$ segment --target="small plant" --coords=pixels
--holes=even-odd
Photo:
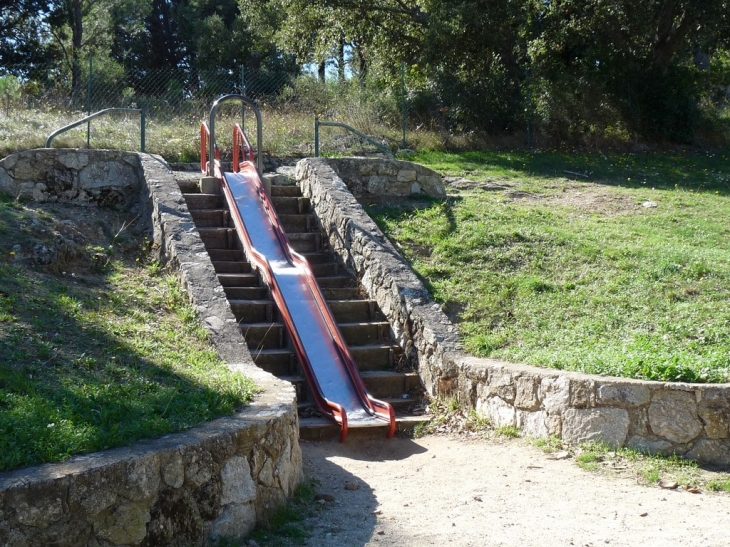
[[[289,540],[288,544],[303,545],[309,534],[307,527],[301,523],[319,508],[315,503],[315,492],[320,483],[315,478],[307,477],[297,487],[292,497],[284,507],[280,508],[270,520],[267,525],[254,530],[250,537],[262,546],[281,546],[283,537]]]
[[[513,426],[502,426],[495,429],[495,433],[499,436],[510,439],[519,438],[521,435],[521,431],[519,427]]]

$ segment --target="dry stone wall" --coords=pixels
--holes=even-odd
[[[84,205],[105,204],[88,196],[106,195],[106,188],[125,199],[110,204],[135,208],[147,218],[161,257],[177,268],[193,303],[227,365],[250,377],[263,391],[241,412],[183,432],[117,449],[75,457],[64,463],[43,465],[0,474],[0,545],[4,547],[65,546],[103,547],[120,546],[198,546],[215,544],[222,539],[242,539],[259,523],[265,523],[293,491],[303,477],[294,387],[257,368],[250,357],[203,245],[191,219],[177,183],[161,158],[142,154],[57,149],[24,152],[0,161],[0,190],[27,199],[62,201]],[[65,191],[48,191],[63,186],[52,177],[54,173],[71,182]],[[82,171],[100,177],[87,180]],[[98,194],[84,190],[98,188]]]
[[[296,177],[304,194],[310,198],[331,245],[345,265],[356,274],[371,297],[376,300],[391,323],[395,335],[410,357],[418,363],[420,376],[433,396],[453,396],[471,406],[498,426],[518,426],[525,434],[538,437],[557,436],[569,443],[601,440],[616,446],[626,446],[650,453],[679,455],[711,464],[730,466],[730,385],[666,383],[587,375],[540,368],[469,356],[462,351],[455,328],[437,304],[430,300],[427,291],[401,256],[364,211],[348,188],[353,183],[342,180],[325,159],[304,159],[297,164]]]
[[[327,160],[329,165],[341,179],[347,181],[348,189],[358,198],[407,197],[421,195],[428,195],[436,197],[445,197],[445,192],[440,175],[434,171],[421,165],[406,161],[355,157],[333,158]]]

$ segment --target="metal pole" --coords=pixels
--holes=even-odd
[[[319,157],[319,121],[318,116],[315,116],[315,124],[314,147],[314,155],[315,157]]]
[[[406,98],[405,75],[405,62],[402,62],[401,71],[402,80],[401,78],[402,106],[402,139],[401,148],[405,149],[407,147],[406,140]]]
[[[91,102],[92,84],[93,56],[89,56],[89,71],[87,87],[87,115],[91,115]],[[91,123],[90,119],[87,123],[87,148],[90,148],[90,127]]]
[[[141,111],[141,152],[145,152],[146,129],[146,114],[144,108]]]
[[[245,66],[242,65],[240,68],[240,78],[241,94],[245,96],[246,95],[245,90]],[[242,130],[245,130],[245,120],[246,106],[245,102],[242,102],[242,113],[241,126]]]

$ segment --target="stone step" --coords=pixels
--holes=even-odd
[[[237,249],[241,248],[238,238],[238,236],[234,228],[208,227],[197,228],[201,238],[207,249]]]
[[[180,178],[176,177],[176,180],[180,189],[183,194],[190,193],[200,193],[199,179],[203,174],[199,174],[197,178]]]
[[[259,278],[257,274],[253,273],[221,273],[217,275],[219,281],[224,288],[225,289],[231,287],[255,287],[259,286]]]
[[[186,193],[183,196],[187,204],[189,210],[202,209],[222,209],[226,207],[225,197],[221,194]]]
[[[315,277],[335,277],[339,274],[339,269],[337,264],[333,262],[325,263],[311,264],[310,262],[310,267]]]
[[[327,251],[317,250],[319,251],[307,252],[301,252],[300,254],[307,260],[310,265],[333,262],[333,257],[331,252]]]
[[[381,344],[350,345],[349,350],[360,371],[385,370],[391,369],[399,359],[402,353],[402,349],[397,344],[389,343]]]
[[[297,233],[287,234],[292,247],[296,251],[300,253],[306,253],[318,251],[321,247],[321,237],[319,233],[309,232],[311,233]]]
[[[375,319],[376,302],[369,300],[328,300],[328,306],[339,322],[348,323],[368,321]]]
[[[230,214],[227,209],[192,209],[190,211],[197,228],[214,227],[232,227]]]
[[[239,328],[245,337],[249,348],[266,349],[270,348],[283,347],[286,329],[282,323],[278,321],[267,322],[239,323]],[[337,324],[348,346],[356,346],[373,345],[390,339],[388,334],[390,326],[388,322],[363,322],[359,323],[343,323]]]
[[[361,376],[369,393],[374,397],[378,399],[401,399],[405,394],[410,399],[412,393],[420,392],[420,379],[416,373],[407,373],[392,371],[362,371]],[[308,400],[306,381],[302,375],[297,374],[290,376],[281,376],[280,378],[293,384],[297,393],[299,402]]]
[[[278,214],[293,214],[310,213],[310,202],[309,198],[301,197],[272,197],[271,199]]]
[[[279,218],[284,229],[287,234],[294,233],[306,233],[311,232],[316,225],[314,217],[310,212],[306,214],[278,214]]]
[[[252,354],[258,350],[279,348],[283,348],[285,343],[285,330],[283,324],[278,322],[258,322],[256,323],[239,323],[238,327],[245,339],[248,347]]]
[[[306,418],[300,418],[299,423],[300,440],[311,441],[336,440],[340,435],[340,426],[324,418],[318,417],[310,417]],[[385,438],[388,425],[380,427],[358,428],[352,428],[348,430],[347,441],[355,441],[376,438]],[[426,423],[431,419],[425,416],[405,416],[401,417],[396,417],[396,434],[401,435],[411,435],[413,431],[418,425]]]
[[[300,188],[296,185],[284,185],[278,184],[274,182],[271,187],[271,197],[301,197],[302,195]]]
[[[267,287],[260,284],[256,286],[244,286],[224,287],[225,294],[228,299],[241,300],[263,300],[267,298],[269,293]]]
[[[296,356],[291,350],[284,348],[272,348],[270,349],[263,349],[251,351],[252,358],[257,365],[264,370],[279,377],[296,375],[298,372],[298,364]]]
[[[240,249],[207,249],[208,254],[212,262],[221,261],[225,261],[229,262],[236,261],[246,261],[244,251]]]
[[[276,312],[276,307],[273,300],[264,299],[258,300],[249,300],[229,299],[229,304],[236,319],[239,323],[258,323],[273,322]]]
[[[354,286],[348,287],[323,287],[320,282],[320,289],[324,297],[329,300],[349,300],[358,298],[360,295],[360,289]]]
[[[324,276],[318,277],[317,282],[322,290],[334,288],[343,288],[354,285],[354,280],[348,276],[342,275],[336,276]]]
[[[375,344],[391,340],[390,333],[390,323],[383,321],[370,321],[366,322],[358,322],[338,323],[339,329],[346,341],[350,345],[366,345]]]
[[[247,273],[251,272],[251,264],[247,262],[241,261],[213,261],[213,265],[216,272],[220,274],[231,273]]]

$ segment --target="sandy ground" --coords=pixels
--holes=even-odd
[[[329,442],[302,442],[305,475],[319,480],[318,493],[333,496],[335,500],[319,502],[321,508],[302,524],[311,532],[305,546],[424,546],[433,545],[468,546],[658,546],[709,547],[730,545],[730,495],[709,493],[694,494],[681,490],[666,490],[638,485],[634,479],[599,475],[582,470],[569,460],[555,460],[523,441],[478,440],[432,436],[417,439],[349,440],[345,443]]]

